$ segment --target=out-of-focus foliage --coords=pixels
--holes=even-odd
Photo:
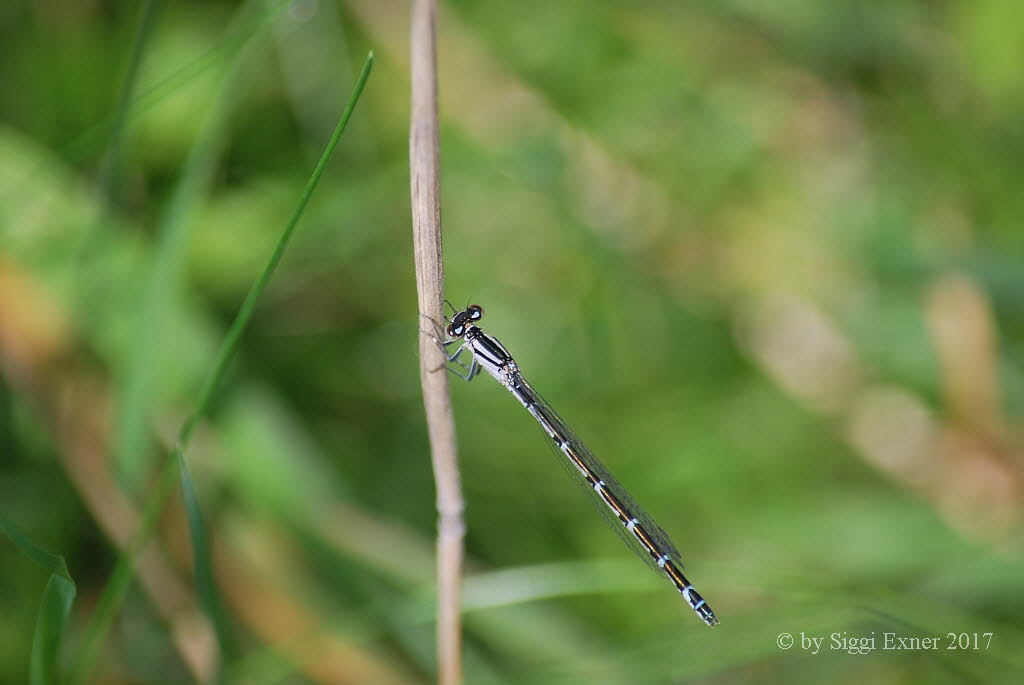
[[[438,22],[447,293],[457,306],[471,299],[486,307],[485,327],[509,347],[535,385],[680,545],[691,577],[723,621],[708,631],[669,587],[628,554],[561,472],[529,416],[488,378],[453,386],[467,504],[466,669],[469,683],[824,682],[1019,681],[1024,675],[1021,429],[1024,406],[1024,170],[1022,6],[1009,0],[841,2],[470,2],[444,2]],[[140,2],[4,2],[0,14],[0,508],[39,546],[64,556],[78,588],[64,659],[70,661],[170,444],[247,289],[260,270],[340,112],[367,49],[377,52],[375,75],[246,336],[241,355],[188,455],[208,526],[219,590],[242,657],[225,665],[242,683],[429,682],[433,679],[433,496],[415,354],[417,329],[409,220],[407,4],[379,0],[155,3],[123,127],[117,114],[140,22]],[[195,598],[185,517],[178,502],[169,507],[103,650],[94,683],[191,682],[211,672],[212,635]],[[6,541],[0,545],[0,682],[27,682],[34,624],[48,576]],[[940,637],[937,650],[884,651],[883,633]],[[832,648],[832,636],[877,639],[868,655]],[[948,649],[947,633],[988,633],[976,650]],[[801,635],[827,638],[818,655],[800,647]],[[775,642],[784,631],[798,642],[786,651]]]

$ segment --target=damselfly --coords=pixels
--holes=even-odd
[[[709,626],[717,625],[718,620],[711,608],[682,573],[682,562],[680,554],[665,532],[632,499],[622,487],[523,377],[514,359],[499,341],[475,325],[483,317],[483,308],[472,304],[464,310],[455,312],[445,330],[448,340],[438,340],[448,361],[459,366],[463,372],[447,367],[465,380],[470,381],[483,369],[505,387],[535,418],[561,455],[567,460],[569,473],[599,502],[598,508],[606,513],[613,526],[630,548],[654,570],[668,577],[699,617]],[[473,358],[468,366],[459,361],[459,355],[468,348]],[[450,355],[447,349],[456,343],[457,347]]]

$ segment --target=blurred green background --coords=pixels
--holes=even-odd
[[[485,327],[511,348],[531,381],[679,544],[691,578],[722,619],[708,631],[666,582],[642,568],[559,469],[531,418],[489,378],[453,386],[466,508],[465,665],[468,683],[917,682],[1022,682],[1024,675],[1021,413],[1024,409],[1024,127],[1024,6],[1012,0],[939,1],[509,2],[443,2],[438,26],[447,296],[486,307]],[[419,388],[408,185],[408,3],[355,0],[274,3],[18,0],[0,5],[0,511],[43,548],[65,556],[78,590],[64,656],[72,655],[225,332],[287,218],[371,48],[378,58],[362,102],[243,341],[242,352],[188,454],[209,527],[219,593],[237,644],[226,665],[239,683],[420,683],[434,680],[433,487]],[[196,600],[181,498],[175,493],[107,638],[92,683],[189,683],[208,679],[216,645]],[[0,543],[0,683],[27,683],[32,633],[47,574],[7,541]],[[937,650],[883,651],[882,633],[940,637]],[[830,636],[877,639],[868,655],[835,649]],[[948,635],[993,633],[975,649],[948,649]],[[800,646],[801,636],[827,638],[817,655]],[[781,632],[795,636],[791,650],[776,646]]]

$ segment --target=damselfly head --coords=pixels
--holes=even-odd
[[[483,315],[483,308],[477,305],[469,305],[465,310],[458,312],[452,317],[451,322],[446,328],[447,335],[452,338],[457,338],[461,337],[466,333],[467,327],[467,323],[477,321],[481,319]]]

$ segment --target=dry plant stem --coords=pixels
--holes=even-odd
[[[419,313],[441,320],[443,272],[440,221],[439,136],[437,105],[436,49],[435,33],[436,0],[415,0],[412,11],[411,32],[411,81],[410,172],[413,234]],[[463,500],[457,463],[455,432],[444,360],[437,346],[428,336],[420,335],[420,372],[436,488],[436,504],[438,511],[438,609],[437,626],[439,681],[442,685],[455,685],[462,681],[460,645],[460,582],[463,559]]]

